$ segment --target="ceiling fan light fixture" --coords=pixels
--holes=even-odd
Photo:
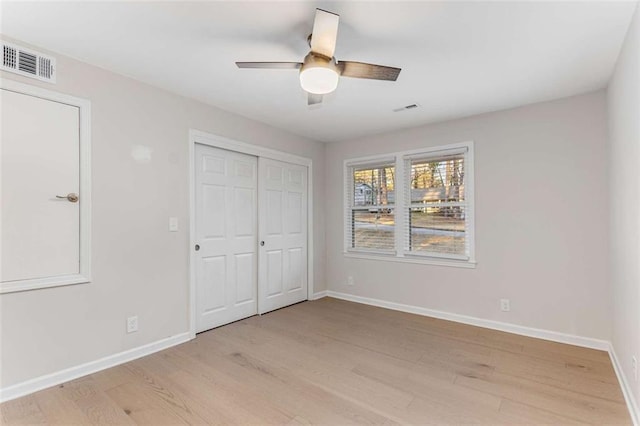
[[[306,57],[300,71],[300,83],[302,88],[307,92],[314,94],[322,95],[330,93],[336,90],[340,76],[334,58],[329,59],[309,53]]]

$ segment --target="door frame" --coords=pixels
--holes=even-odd
[[[7,79],[0,79],[0,89],[73,106],[79,108],[79,189],[82,200],[79,205],[79,273],[41,278],[0,282],[0,294],[5,293],[91,282],[91,147],[91,102],[88,100]]]
[[[308,284],[307,299],[312,301],[314,292],[313,275],[314,270],[313,265],[313,203],[312,160],[308,158],[224,137],[195,129],[189,129],[189,223],[189,323],[190,337],[195,339],[196,331],[196,270],[195,253],[193,248],[196,243],[195,220],[196,209],[195,204],[195,147],[196,143],[240,153],[282,161],[307,167],[307,280]]]

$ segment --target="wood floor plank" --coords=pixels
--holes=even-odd
[[[35,424],[46,424],[46,419],[39,406],[34,395],[30,395],[22,398],[6,402],[0,405],[0,417],[2,425]]]
[[[133,380],[131,373],[127,368],[126,364],[119,365],[112,368],[94,373],[89,376],[93,381],[95,388],[104,391],[129,383]]]
[[[119,406],[104,393],[98,393],[77,399],[75,403],[88,419],[90,424],[97,425],[131,425],[136,423],[129,418],[123,408]]]
[[[621,424],[628,423],[628,413],[626,413],[624,404],[614,402],[600,398],[588,396],[571,389],[548,385],[522,378],[495,372],[491,377],[484,378],[460,376],[456,379],[455,384],[482,391],[523,403],[583,422],[602,424],[606,423]]]
[[[533,357],[523,354],[516,354],[504,352],[494,352],[493,357],[493,362],[495,366],[495,371],[539,382],[545,384],[573,389],[577,392],[622,403],[624,398],[614,372],[610,372],[609,376],[601,373],[594,376],[588,370],[568,368],[563,360],[550,360]]]
[[[315,346],[308,346],[288,336],[279,336],[266,331],[270,338],[256,351],[257,357],[267,365],[272,366],[278,366],[293,373],[309,382],[338,394],[342,397],[358,403],[371,409],[382,407],[406,407],[413,400],[413,395],[362,375],[353,373],[353,366],[359,362],[340,355],[332,356],[331,352],[322,348],[319,352]],[[265,330],[248,326],[245,331],[265,335]],[[244,351],[251,351],[250,346],[243,346]],[[282,352],[281,347],[288,347],[290,351]],[[247,345],[248,341],[237,343]],[[363,394],[362,389],[367,389],[367,393]]]
[[[253,385],[261,394],[263,398],[276,406],[287,410],[295,414],[295,417],[302,418],[313,423],[343,424],[360,423],[383,423],[385,418],[353,404],[340,397],[334,392],[330,392],[315,384],[310,385],[292,373],[275,375],[276,380],[265,375],[254,381]],[[237,367],[245,368],[242,362]],[[234,367],[229,367],[232,372]],[[239,361],[240,357],[233,361]]]
[[[589,423],[582,422],[539,408],[505,398],[502,403],[499,412],[509,418],[513,419],[515,423],[535,425],[584,425]]]
[[[142,425],[225,424],[345,425],[350,424],[554,424],[627,424],[631,423],[608,353],[329,298],[296,305],[205,332],[185,344],[0,405],[1,424],[138,424]]]
[[[145,380],[169,406],[170,410],[190,424],[200,424],[208,419],[210,423],[223,424],[231,422],[235,418],[228,413],[232,413],[243,423],[256,422],[261,418],[246,411],[244,403],[239,403],[235,400],[229,400],[219,388],[209,389],[205,387],[205,383],[194,380],[192,376],[179,367],[165,361],[163,356],[155,354],[143,361],[138,360],[137,365],[132,366],[132,372],[145,378]],[[261,411],[266,423],[279,423],[289,420],[288,416],[283,415],[276,417],[277,421],[267,421],[272,415],[268,405]],[[214,398],[203,397],[203,393],[214,396]],[[246,404],[252,401],[248,396]]]
[[[38,404],[46,420],[46,424],[57,425],[80,425],[89,423],[89,419],[75,403],[69,399],[60,391],[61,387],[53,387],[34,394],[34,397]]]
[[[162,399],[153,395],[143,384],[136,382],[130,382],[110,389],[105,393],[121,407],[126,414],[137,424],[145,424],[149,425],[162,424],[186,425],[190,423],[180,417],[173,412]],[[203,424],[205,419],[199,419]]]

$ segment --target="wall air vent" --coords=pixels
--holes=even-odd
[[[21,75],[52,83],[56,83],[55,64],[55,58],[44,55],[38,52],[23,48],[16,45],[2,42],[2,48],[3,58],[0,69]]]

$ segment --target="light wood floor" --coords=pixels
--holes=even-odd
[[[471,423],[494,424],[631,424],[608,353],[555,343],[332,299],[326,298],[293,306],[259,317],[254,317],[198,335],[195,340],[150,356],[3,404],[0,408],[2,424],[234,424],[327,424],[338,425],[356,423],[395,424]]]

